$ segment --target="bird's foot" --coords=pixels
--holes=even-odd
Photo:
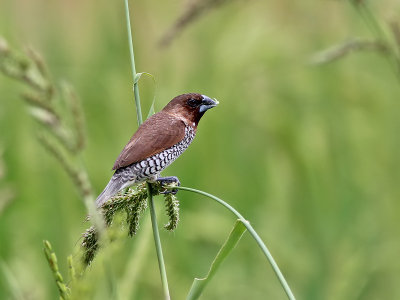
[[[179,186],[181,185],[179,180],[178,177],[174,176],[170,176],[166,177],[160,177],[156,180],[161,186],[161,187],[174,185],[175,186]],[[174,189],[168,190],[170,189],[164,189],[166,190],[159,192],[162,194],[167,194],[171,193],[175,195],[178,191],[178,189]]]

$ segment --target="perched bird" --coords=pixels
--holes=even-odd
[[[182,154],[188,147],[195,137],[197,126],[201,118],[207,110],[217,105],[218,101],[212,99],[204,95],[192,93],[177,96],[173,99],[159,112],[148,118],[138,129],[124,148],[117,159],[113,167],[114,174],[103,191],[98,197],[96,201],[97,207],[101,207],[107,200],[121,190],[128,187],[144,181],[148,181],[153,182],[157,180],[163,182],[180,181],[175,177],[171,177],[159,178],[159,174],[163,170]]]

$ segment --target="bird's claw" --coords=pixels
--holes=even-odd
[[[182,185],[181,184],[177,176],[170,176],[168,177],[161,177],[156,180],[161,186],[161,187],[173,185],[178,186]],[[170,193],[174,195],[178,192],[178,189],[174,189],[168,190],[170,189],[165,189],[165,190],[160,192],[160,194],[170,194]]]

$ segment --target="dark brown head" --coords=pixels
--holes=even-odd
[[[187,94],[183,94],[178,96],[173,99],[164,107],[163,111],[177,116],[182,117],[191,123],[195,123],[196,127],[201,118],[207,110],[217,105],[218,101],[212,99],[204,95],[196,93],[191,93]]]

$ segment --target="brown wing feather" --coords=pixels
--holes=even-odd
[[[183,121],[173,116],[161,111],[147,119],[138,129],[126,146],[124,148],[117,159],[113,167],[114,170],[127,166],[133,163],[141,161],[175,145],[183,139],[185,135],[185,125]]]

